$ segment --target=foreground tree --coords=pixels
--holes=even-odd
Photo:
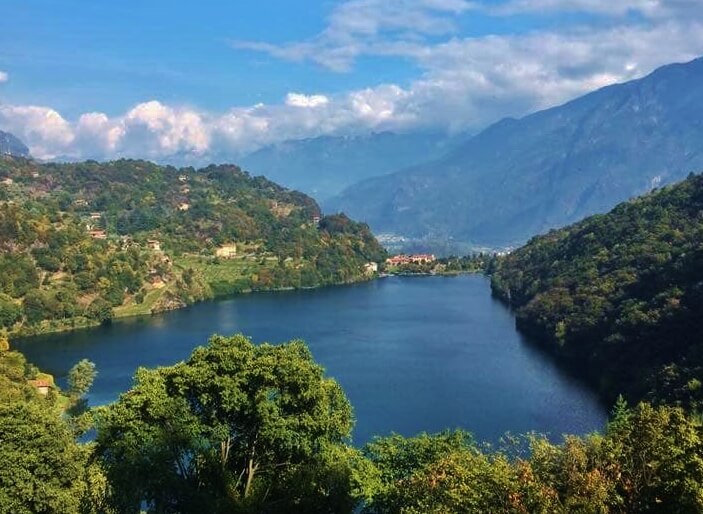
[[[86,492],[84,473],[86,465],[86,452],[74,441],[72,432],[55,411],[39,400],[11,400],[0,404],[0,488],[0,512],[19,514],[46,513],[63,513],[70,514],[80,512],[82,501]]]
[[[556,445],[543,437],[531,435],[499,450],[483,451],[461,432],[447,433],[432,436],[424,435],[408,439],[398,436],[375,440],[366,447],[365,454],[380,472],[380,484],[372,491],[363,511],[370,514],[410,513],[532,513],[555,514],[586,513],[624,513],[691,514],[703,513],[703,426],[698,418],[686,415],[682,409],[641,404],[631,410],[620,403],[604,434],[595,434],[583,437],[567,436],[562,444]],[[524,442],[529,443],[529,452],[524,452]]]
[[[302,342],[294,341],[281,346],[257,345],[240,335],[229,338],[214,336],[208,346],[196,349],[188,361],[171,367],[150,370],[140,369],[136,375],[135,386],[112,405],[96,412],[97,451],[112,485],[111,503],[121,512],[139,512],[143,501],[151,512],[343,512],[354,507],[350,497],[352,472],[341,467],[350,460],[337,458],[346,452],[343,442],[349,437],[352,426],[351,408],[338,383],[326,377]]]

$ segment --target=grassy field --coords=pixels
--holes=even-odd
[[[120,318],[133,316],[146,315],[151,313],[153,307],[165,292],[170,288],[165,287],[160,289],[154,289],[148,292],[145,296],[144,301],[140,304],[133,302],[114,308],[114,312],[115,318]]]

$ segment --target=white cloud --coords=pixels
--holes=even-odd
[[[0,70],[0,83],[5,82],[9,81],[9,77],[8,73]]]
[[[367,54],[407,59],[420,70],[416,78],[403,85],[388,83],[332,95],[290,92],[277,104],[234,107],[223,113],[209,113],[193,107],[167,105],[154,100],[138,104],[117,117],[91,111],[71,122],[49,107],[0,105],[0,126],[24,139],[36,157],[109,158],[123,156],[153,158],[230,159],[270,143],[327,134],[361,133],[370,131],[433,128],[453,130],[478,129],[505,116],[517,116],[561,102],[606,85],[639,77],[666,63],[686,61],[703,54],[703,22],[698,1],[688,0],[535,0],[508,0],[500,9],[554,8],[586,10],[614,16],[610,23],[557,30],[475,37],[458,37],[452,24],[456,14],[479,8],[477,4],[461,0],[352,0],[337,7],[331,14],[328,27],[314,39],[280,47],[266,43],[247,43],[286,59],[313,59],[336,70],[351,66],[358,55]],[[635,7],[649,19],[632,22],[629,17],[617,18]]]
[[[329,103],[329,97],[322,95],[307,95],[299,93],[291,93],[293,92],[287,94],[285,104],[289,106],[309,108],[318,107]]]
[[[457,28],[454,18],[458,14],[476,8],[473,3],[465,0],[349,0],[336,6],[329,17],[327,28],[310,40],[280,45],[257,41],[233,41],[232,45],[237,48],[264,52],[278,58],[294,61],[311,60],[320,65],[339,72],[349,71],[357,57],[364,54],[373,53],[373,48],[377,43],[389,40],[415,40],[430,36],[435,36],[454,33]]]

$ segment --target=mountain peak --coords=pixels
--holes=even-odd
[[[535,234],[573,222],[592,214],[605,212],[618,203],[645,192],[655,186],[668,184],[686,177],[690,172],[703,170],[703,89],[695,87],[693,77],[703,76],[703,58],[688,63],[667,65],[643,78],[603,88],[556,107],[535,113],[518,120],[505,119],[489,127],[437,161],[356,184],[328,203],[330,207],[367,221],[377,231],[412,237],[450,237],[462,242],[499,246],[522,243]]]
[[[30,156],[28,147],[13,135],[7,132],[0,131],[0,155],[7,155],[15,157],[28,157]]]

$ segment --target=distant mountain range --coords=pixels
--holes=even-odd
[[[319,200],[338,194],[346,187],[360,180],[393,172],[399,169],[435,159],[445,154],[460,141],[467,138],[460,136],[452,137],[438,133],[424,133],[402,134],[383,132],[359,136],[325,136],[308,139],[287,141],[265,147],[238,160],[241,166],[255,175],[262,175],[288,187],[303,191],[314,196]]]
[[[0,131],[0,155],[9,155],[15,157],[29,157],[29,151],[28,147],[12,134],[6,132]]]
[[[326,211],[343,211],[368,222],[374,230],[412,237],[443,238],[497,246],[521,243],[534,235],[575,221],[592,214],[606,211],[621,201],[684,177],[690,172],[703,170],[703,78],[703,59],[662,67],[645,78],[604,88],[563,105],[533,114],[519,120],[506,119],[493,125],[440,158],[431,162],[360,182],[324,204]]]

